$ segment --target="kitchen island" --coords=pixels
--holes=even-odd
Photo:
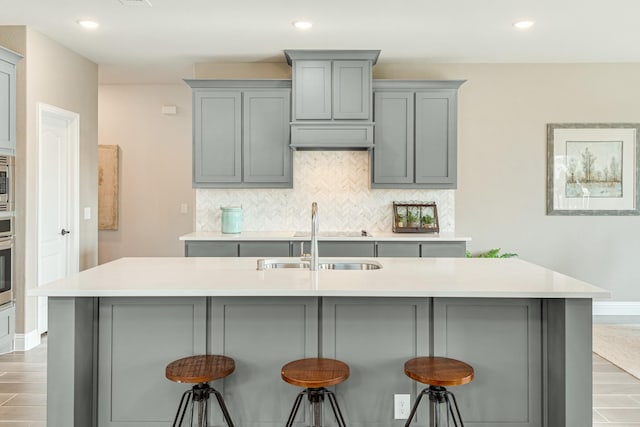
[[[213,385],[224,393],[232,417],[238,426],[283,426],[298,389],[282,382],[279,375],[281,365],[298,358],[321,356],[341,359],[351,366],[351,377],[335,389],[349,426],[401,426],[405,421],[393,419],[393,394],[411,394],[413,400],[419,387],[403,374],[403,362],[412,357],[431,354],[461,359],[474,367],[477,375],[472,383],[454,389],[467,426],[559,426],[580,427],[591,426],[591,298],[607,298],[609,292],[519,259],[411,258],[375,258],[384,268],[370,271],[309,271],[305,269],[256,270],[257,258],[124,258],[31,291],[31,296],[49,296],[48,427],[170,425],[184,386],[164,379],[164,366],[174,359],[198,353],[226,354],[236,360],[237,372]],[[426,404],[418,414],[417,425],[427,425]],[[222,426],[221,416],[214,409],[211,422]],[[300,414],[298,425],[304,425],[306,414]]]

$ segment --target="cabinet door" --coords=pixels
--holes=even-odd
[[[16,98],[15,91],[16,86],[15,79],[15,66],[7,61],[0,60],[0,149],[15,150],[15,128],[16,124],[15,109]]]
[[[372,182],[384,184],[405,183],[414,183],[414,92],[375,92],[374,97],[374,114],[375,122],[372,177]]]
[[[471,383],[455,388],[454,392],[466,425],[485,427],[536,427],[542,425],[542,347],[541,300],[513,299],[491,299],[435,298],[433,306],[433,335],[434,355],[462,360],[474,367],[475,377]]]
[[[323,298],[322,313],[322,347],[323,357],[336,358],[348,364],[350,368],[350,378],[335,387],[335,392],[340,403],[346,405],[348,425],[354,427],[403,427],[406,420],[393,420],[393,394],[412,394],[415,400],[417,384],[403,374],[403,364],[412,357],[430,355],[429,320],[429,300],[425,298]],[[427,426],[426,404],[421,406],[415,425]],[[333,420],[329,410],[325,409],[327,421]]]
[[[281,427],[285,424],[296,395],[302,390],[284,382],[280,376],[281,366],[293,360],[318,356],[318,302],[316,298],[276,297],[251,298],[247,297],[231,298],[216,298],[211,298],[209,343],[211,353],[216,354],[224,353],[235,360],[237,371],[223,380],[217,389],[223,393],[234,423],[239,426]],[[303,422],[306,412],[303,405],[297,419]],[[218,419],[208,425],[223,426],[222,421]],[[211,411],[217,418],[220,411]]]
[[[201,91],[194,91],[193,126],[193,180],[194,187],[205,186],[209,183],[238,183],[242,182],[241,133],[241,93],[237,91]]]
[[[15,311],[15,307],[11,304],[7,304],[4,308],[0,309],[0,354],[11,352],[13,349],[13,342],[15,326],[14,327]]]
[[[453,93],[445,91],[436,91],[422,92],[416,92],[415,131],[416,168],[415,175],[415,182],[419,184],[440,184],[442,188],[455,188],[456,180],[456,118],[455,97]]]
[[[421,257],[465,257],[466,253],[466,242],[462,241],[460,242],[427,242],[421,243]]]
[[[420,243],[415,242],[377,242],[377,257],[409,257],[420,258]]]
[[[294,105],[295,110],[294,115],[294,120],[315,119],[331,119],[332,112],[331,97],[332,93],[331,86],[331,61],[327,60],[323,61],[297,60],[294,64],[293,76],[294,92],[295,96]]]
[[[212,241],[187,241],[185,244],[185,257],[237,257],[239,253],[238,242]]]
[[[239,242],[239,257],[290,257],[290,241],[264,241],[262,242]]]
[[[341,242],[327,241],[319,241],[318,246],[319,256],[328,257],[374,257],[375,253],[375,246],[374,242],[349,242],[345,241]]]
[[[333,113],[332,115],[334,119],[369,119],[371,116],[371,63],[368,61],[341,61],[335,60],[333,64]]]
[[[191,385],[174,383],[164,377],[165,366],[176,359],[206,353],[206,328],[207,315],[206,298],[101,298],[99,312],[99,341],[100,355],[98,363],[99,393],[98,423],[99,427],[140,427],[154,425],[171,425],[181,396]]]
[[[289,145],[290,125],[290,90],[279,90],[277,91],[247,91],[243,93],[243,151],[243,181],[247,183],[292,183],[291,149]]]

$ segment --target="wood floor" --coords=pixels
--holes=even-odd
[[[40,346],[27,352],[17,352],[0,356],[0,427],[46,427],[46,338]],[[593,427],[640,427],[640,381],[594,353],[593,358]]]
[[[46,357],[47,347],[45,339],[41,345],[27,352],[16,352],[0,356],[0,427],[46,427]]]

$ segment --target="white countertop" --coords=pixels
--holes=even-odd
[[[322,270],[315,273],[305,269],[256,270],[257,258],[177,258],[124,258],[84,271],[69,278],[54,282],[28,291],[29,296],[131,297],[174,296],[344,296],[367,297],[463,297],[520,298],[610,298],[610,292],[554,271],[517,259],[441,258],[374,258],[384,267],[380,270],[362,271],[340,271]],[[299,260],[299,258],[278,258],[285,260]],[[349,258],[362,261],[366,258]],[[321,261],[331,260],[322,256]]]
[[[403,233],[381,232],[369,232],[370,236],[363,236],[339,235],[344,232],[333,232],[321,231],[317,240],[338,241],[418,241],[422,242],[433,241],[470,241],[471,237],[465,237],[457,236],[452,233],[441,233],[437,234],[429,233]],[[301,232],[291,231],[247,231],[236,234],[227,234],[219,232],[205,231],[199,231],[180,236],[179,240],[190,241],[263,241],[275,241],[279,240],[292,241],[306,241],[311,239],[309,234],[303,236],[297,235]]]

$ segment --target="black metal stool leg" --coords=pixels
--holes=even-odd
[[[459,427],[464,427],[464,424],[462,420],[455,396],[453,393],[447,391],[445,395],[448,404],[449,410],[451,414],[454,421],[455,426],[458,427],[458,420],[459,422]],[[455,415],[453,409],[453,408],[455,408]],[[455,420],[457,415],[457,421]],[[451,399],[450,401],[449,396]]]
[[[330,390],[326,390],[333,412],[339,427],[346,427],[346,424],[334,393]]]
[[[414,417],[420,402],[424,394],[427,394],[428,389],[423,389],[418,395],[414,404],[411,410],[409,417],[405,423],[405,427],[409,427],[411,422]]]
[[[174,417],[173,427],[181,426],[182,423],[187,410],[190,399],[191,398],[192,390],[188,390],[184,392],[181,398],[175,418]],[[182,415],[180,418],[181,409],[182,409]],[[179,424],[178,421],[179,416],[180,419]],[[186,402],[184,401],[186,397]],[[183,406],[184,403],[184,408]]]
[[[295,417],[297,413],[303,397],[305,393],[306,395],[307,390],[305,388],[305,390],[299,393],[294,402],[294,405],[290,414],[288,420],[286,424],[286,427],[292,427]]]
[[[212,388],[211,391],[215,395],[222,412],[225,421],[229,427],[234,427],[234,425],[231,419],[225,403],[221,394],[216,390]]]

